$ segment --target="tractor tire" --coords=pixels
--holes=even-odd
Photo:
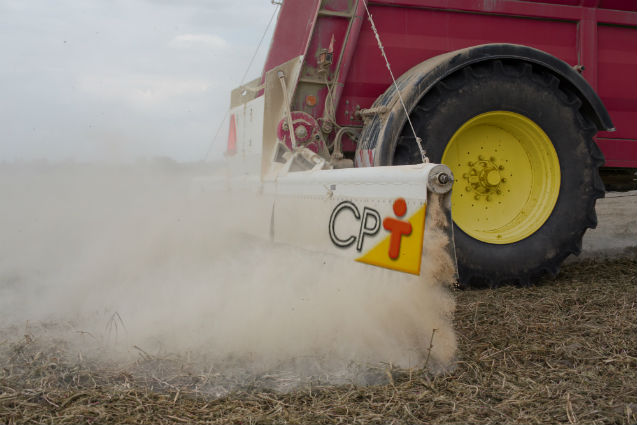
[[[495,286],[509,283],[528,285],[544,274],[556,275],[563,260],[571,254],[579,254],[585,229],[596,227],[595,202],[606,193],[598,169],[603,163],[603,155],[592,139],[598,129],[580,111],[582,104],[578,97],[560,85],[560,80],[542,68],[518,61],[495,60],[471,65],[439,82],[425,94],[410,114],[417,135],[421,137],[429,160],[450,166],[455,178],[452,206],[455,245],[461,284],[474,287]],[[393,156],[393,165],[420,163],[421,158],[410,127],[406,125],[400,135]]]

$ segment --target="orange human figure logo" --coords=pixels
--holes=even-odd
[[[383,228],[391,232],[389,251],[389,257],[392,259],[397,259],[400,254],[400,248],[402,237],[410,235],[412,231],[412,226],[410,222],[388,217],[383,220]],[[407,208],[406,202],[402,197],[395,200],[393,207],[393,211],[397,217],[402,217],[406,214]]]

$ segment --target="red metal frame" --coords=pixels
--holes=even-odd
[[[302,1],[285,1],[282,6],[278,17],[277,23],[264,67],[262,79],[264,82],[265,72],[277,66],[305,53],[309,44],[311,35],[315,25],[317,15],[321,0],[306,0]]]
[[[582,74],[604,102],[616,127],[616,133],[599,132],[597,141],[606,158],[606,166],[637,168],[637,0],[558,0],[546,1],[492,0],[369,0],[368,4],[384,43],[395,75],[399,75],[418,63],[442,53],[484,43],[512,43],[528,45],[549,52],[570,64],[584,66]],[[352,116],[356,107],[367,108],[390,85],[390,78],[360,3],[356,13],[358,17],[350,32],[349,42],[343,47],[344,40],[336,40],[335,61],[341,60],[341,71],[336,88],[337,122],[341,125],[361,125]],[[343,34],[342,21],[318,15],[322,0],[286,0],[283,5],[264,71],[302,54],[311,62],[315,62],[315,49],[327,47],[332,34]],[[348,6],[353,0],[325,0],[323,6],[338,11]],[[320,107],[310,112],[317,118],[324,111]],[[354,150],[354,144],[344,141],[344,150]]]

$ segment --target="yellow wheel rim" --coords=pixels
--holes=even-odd
[[[519,114],[506,111],[493,111],[473,117],[457,130],[447,145],[441,161],[452,169],[455,177],[454,190],[452,196],[452,213],[454,221],[465,233],[478,240],[493,244],[506,244],[523,240],[538,230],[550,216],[558,198],[561,178],[558,156],[548,136],[535,122]]]

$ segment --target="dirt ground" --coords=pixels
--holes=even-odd
[[[637,422],[637,375],[636,316],[637,262],[634,254],[602,261],[586,260],[566,265],[556,279],[544,281],[531,288],[505,288],[457,292],[457,307],[455,322],[460,348],[454,370],[440,376],[431,376],[419,370],[397,370],[386,364],[384,382],[371,386],[341,385],[337,386],[309,385],[280,394],[264,388],[255,379],[243,389],[216,399],[198,390],[212,376],[193,372],[185,361],[156,357],[141,352],[138,361],[127,366],[97,364],[65,351],[64,341],[30,336],[0,338],[0,423],[10,423],[424,423],[600,423],[633,424]]]
[[[58,332],[47,334],[47,327],[58,328],[65,324],[43,324],[21,329],[0,329],[0,423],[172,423],[463,423],[481,424],[504,423],[637,424],[637,343],[637,192],[610,193],[597,205],[599,227],[585,235],[582,257],[569,259],[555,279],[547,279],[529,288],[510,287],[455,292],[457,305],[454,322],[459,348],[453,369],[436,377],[420,369],[406,370],[384,365],[360,371],[377,376],[375,385],[307,383],[282,392],[273,391],[272,382],[289,379],[276,373],[245,377],[237,389],[219,398],[204,389],[219,376],[214,370],[204,372],[192,366],[190,359],[153,355],[139,349],[139,359],[127,364],[105,362],[83,357]]]

